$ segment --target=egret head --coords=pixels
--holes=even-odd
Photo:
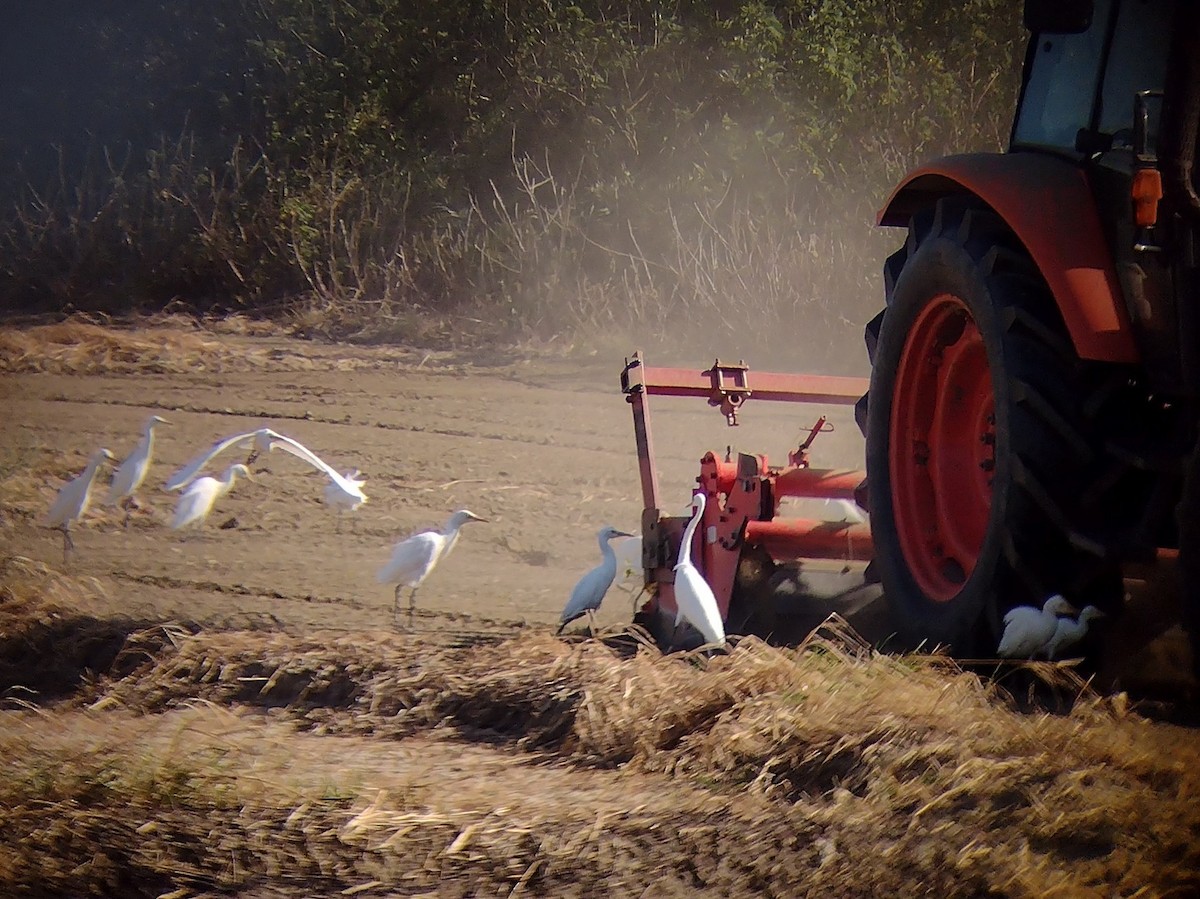
[[[1088,605],[1081,610],[1078,617],[1079,623],[1085,623],[1091,620],[1107,617],[1106,613],[1097,607],[1092,605]]]
[[[1075,608],[1060,594],[1055,594],[1048,598],[1043,606],[1043,611],[1054,615],[1071,614],[1075,613]]]
[[[701,515],[704,513],[706,506],[706,494],[702,491],[697,491],[693,494],[692,503],[694,510],[693,515],[697,514]]]
[[[226,473],[231,483],[240,475],[250,481],[255,480],[249,468],[244,463],[237,463],[230,466]]]
[[[628,537],[635,536],[630,533],[618,529],[612,526],[604,526],[598,533],[599,538],[605,541],[613,539],[615,537]]]
[[[467,509],[461,509],[453,513],[447,527],[451,529],[460,527],[464,524],[472,521],[487,522],[488,520],[479,516]]]
[[[149,430],[159,424],[170,424],[170,421],[156,414],[151,416],[146,423],[146,429]]]
[[[111,451],[106,448],[99,448],[93,456],[94,461],[99,464],[105,461],[115,461],[116,457]]]

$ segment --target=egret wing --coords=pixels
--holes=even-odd
[[[78,501],[80,492],[83,486],[77,477],[66,484],[60,489],[50,510],[46,521],[47,525],[53,527],[59,526],[72,517],[72,513]]]
[[[380,583],[399,583],[409,586],[416,586],[428,573],[436,562],[441,550],[442,536],[439,532],[426,531],[412,536],[394,546],[389,561],[379,570],[377,578]]]
[[[560,616],[560,623],[565,624],[585,614],[590,610],[598,610],[614,578],[615,568],[602,565],[594,568],[581,577],[575,586]]]
[[[253,445],[254,439],[260,430],[267,430],[272,438],[280,436],[266,429],[257,429],[254,431],[237,434],[217,441],[172,475],[165,484],[166,490],[178,490],[191,483],[210,460],[231,447],[238,446],[243,448]]]
[[[205,517],[214,500],[217,482],[211,478],[206,477],[193,483],[177,502],[171,524],[172,529],[179,529]]]
[[[272,448],[279,448],[301,459],[326,475],[347,493],[353,496],[362,496],[361,486],[365,481],[359,481],[340,473],[301,443],[292,438],[278,434],[273,434],[271,440]],[[359,474],[355,468],[354,475]]]
[[[692,565],[676,567],[675,596],[679,611],[701,634],[709,644],[724,645],[726,638],[723,624],[715,598],[709,585]]]

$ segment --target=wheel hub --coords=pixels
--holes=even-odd
[[[900,545],[914,579],[926,596],[941,603],[954,599],[979,560],[990,517],[996,440],[993,390],[983,337],[963,300],[950,294],[940,294],[924,306],[910,330],[899,363],[893,396],[889,440],[889,465],[893,496],[893,509]]]

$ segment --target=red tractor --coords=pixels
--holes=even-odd
[[[1179,508],[1185,465],[1196,442],[1200,366],[1200,286],[1197,280],[1200,210],[1194,174],[1200,103],[1200,18],[1195,4],[1181,0],[1027,0],[1024,17],[1031,34],[1009,152],[943,157],[911,173],[882,208],[880,224],[907,227],[907,240],[885,263],[886,308],[865,328],[873,375],[857,416],[865,434],[875,563],[898,627],[910,637],[947,644],[962,655],[994,650],[1002,616],[1013,604],[1039,604],[1053,592],[1112,611],[1123,599],[1122,567],[1183,548],[1200,508]]]
[[[1024,21],[1031,34],[1008,152],[950,156],[932,161],[906,176],[879,214],[879,224],[907,228],[906,240],[884,265],[886,306],[865,328],[872,377],[855,410],[866,440],[866,487],[856,495],[870,513],[869,548],[898,632],[910,643],[941,644],[961,656],[993,656],[1005,610],[1062,592],[1075,606],[1119,607],[1130,567],[1177,557],[1191,594],[1185,596],[1184,624],[1200,634],[1200,454],[1196,452],[1200,391],[1200,207],[1195,171],[1200,110],[1200,5],[1186,0],[1026,0]],[[757,549],[796,557],[824,554],[810,527],[777,523],[779,485],[793,476],[748,457],[724,461],[707,456],[701,487],[719,501],[702,552],[726,547],[735,568]],[[647,581],[659,589],[649,609],[672,614],[667,563],[676,547],[668,537],[646,540]],[[678,520],[664,515],[648,493],[645,527],[678,537]],[[691,388],[720,403],[719,363]],[[795,389],[799,397],[846,402],[855,385],[841,382],[832,393]],[[626,369],[625,385],[632,401],[653,391]],[[733,584],[728,559],[706,575]],[[845,476],[827,494],[852,495]],[[716,593],[727,609],[737,590]]]

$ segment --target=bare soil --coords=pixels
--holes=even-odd
[[[619,633],[632,617],[637,583],[617,584],[598,616],[606,641],[550,637],[572,583],[599,558],[594,533],[605,524],[638,531],[641,505],[629,410],[618,389],[620,356],[442,352],[335,346],[260,336],[207,334],[185,360],[64,355],[53,365],[10,354],[0,385],[0,674],[5,693],[0,754],[17,761],[0,796],[0,893],[17,895],[737,895],[1162,895],[1200,889],[1194,740],[1190,731],[1132,715],[1126,699],[1091,698],[1065,718],[1020,715],[973,675],[876,658],[855,636],[793,656],[747,641],[726,658],[665,658]],[[662,486],[683,512],[704,451],[745,450],[781,460],[822,413],[835,425],[813,448],[817,467],[860,467],[862,444],[848,410],[747,404],[736,430],[699,400],[657,400],[652,413]],[[166,527],[175,497],[160,487],[168,475],[216,439],[265,425],[300,440],[337,468],[362,470],[370,502],[341,521],[320,499],[326,479],[281,452],[257,461],[254,482],[237,484],[198,533]],[[64,567],[60,534],[40,524],[58,488],[101,445],[123,458],[154,413],[172,422],[158,430],[154,466],[130,526],[100,501],[75,533],[76,555]],[[464,506],[483,516],[419,592],[414,622],[392,619],[393,590],[374,578],[396,540]],[[838,609],[871,641],[887,641],[887,621],[856,586],[861,572],[832,565],[819,578],[834,597],[797,612],[816,619]],[[1088,692],[1069,670],[1009,682],[1007,688],[1056,686],[1070,704]],[[704,366],[711,358],[663,358],[650,363]]]
[[[294,341],[225,337],[234,357],[216,371],[4,375],[0,382],[0,470],[8,482],[0,551],[61,563],[61,537],[38,524],[64,479],[82,469],[94,448],[105,445],[120,458],[132,450],[146,417],[157,412],[172,422],[157,430],[153,469],[140,498],[145,507],[123,531],[116,511],[98,504],[76,533],[72,573],[99,578],[124,613],[155,618],[177,617],[204,622],[271,617],[288,626],[367,630],[391,627],[392,590],[374,581],[394,542],[412,531],[442,524],[451,511],[466,506],[490,522],[467,527],[453,557],[421,587],[415,624],[421,629],[546,626],[555,621],[575,580],[599,559],[594,533],[606,523],[637,533],[641,504],[630,412],[618,387],[622,357],[576,359],[437,354],[327,346]],[[701,400],[662,400],[653,411],[663,490],[685,509],[703,452],[733,447],[782,459],[821,412],[833,415],[837,430],[816,441],[816,465],[860,467],[860,439],[846,410],[748,406],[735,430]],[[167,476],[217,439],[266,425],[299,440],[339,470],[358,468],[364,473],[369,501],[335,529],[337,516],[320,502],[326,478],[281,451],[259,461],[255,483],[238,482],[200,533],[183,535],[164,527],[177,497],[160,489]],[[629,622],[633,605],[616,591],[598,617],[603,625]],[[214,474],[240,458],[232,450],[213,464]]]

